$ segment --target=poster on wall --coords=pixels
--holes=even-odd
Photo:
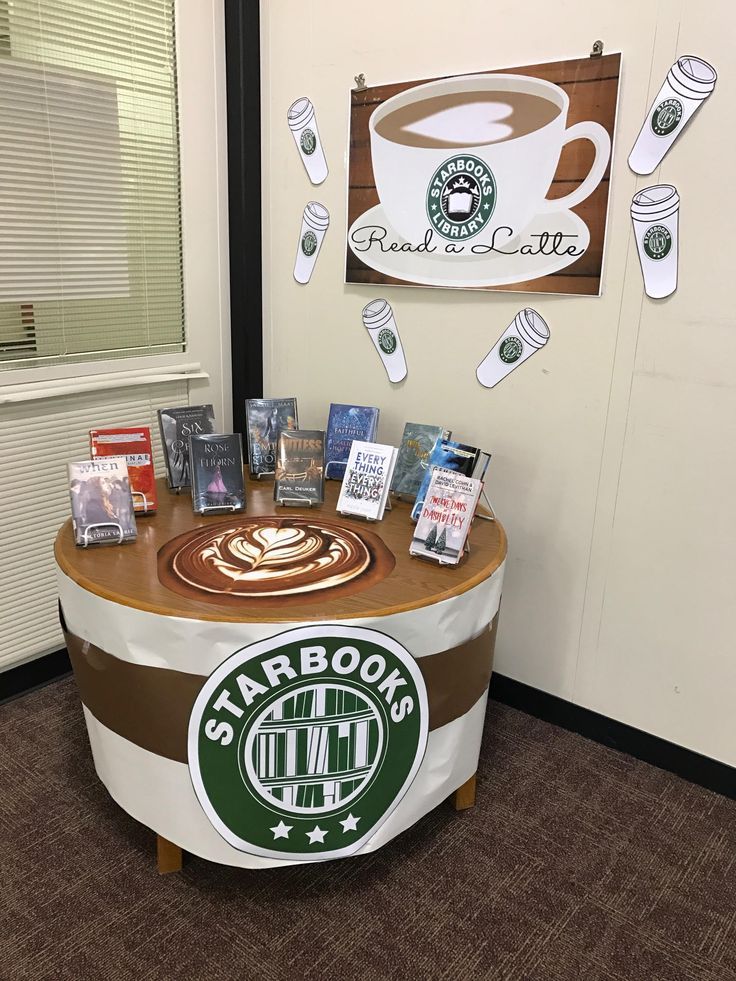
[[[351,92],[346,283],[600,295],[609,191],[610,159],[615,126],[621,55],[613,54],[425,80],[374,86]]]

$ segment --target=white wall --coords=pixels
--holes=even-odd
[[[322,427],[330,400],[380,405],[380,439],[396,442],[407,418],[451,426],[456,436],[494,451],[489,490],[511,540],[495,666],[502,673],[718,759],[736,764],[736,659],[728,615],[736,590],[736,523],[733,488],[736,479],[736,326],[732,304],[732,182],[736,153],[731,107],[736,104],[736,73],[731,70],[735,12],[729,0],[592,3],[588,0],[467,0],[461,10],[438,0],[375,0],[367,5],[331,0],[283,0],[263,4],[263,70],[266,395],[298,394],[302,424]],[[360,71],[371,84],[583,56],[597,38],[624,54],[602,298],[575,298],[343,285],[349,87]],[[652,178],[635,178],[625,161],[652,98],[676,55],[699,54],[721,70],[715,94]],[[677,184],[681,197],[680,289],[664,302],[644,298],[628,211],[634,190],[662,180]],[[475,381],[474,367],[519,307],[532,303],[552,326],[552,340],[542,352],[493,391]],[[409,362],[409,378],[399,386],[390,386],[361,325],[360,309],[368,300],[385,293],[394,307]],[[310,95],[316,107],[331,174],[318,190],[309,185],[286,124],[286,108],[300,95]],[[300,211],[313,196],[327,205],[333,218],[311,285],[299,287],[291,277]],[[454,11],[471,31],[472,44],[452,39]]]

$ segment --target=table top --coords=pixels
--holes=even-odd
[[[470,551],[456,568],[408,555],[414,524],[410,519],[411,503],[395,500],[381,522],[368,522],[338,514],[335,509],[341,482],[326,481],[325,504],[316,508],[275,506],[272,480],[246,480],[247,511],[237,515],[194,515],[188,490],[178,495],[169,491],[164,480],[158,480],[159,511],[153,515],[137,517],[138,539],[130,544],[82,548],[75,545],[70,518],[59,531],[54,548],[59,569],[83,588],[113,602],[159,614],[217,621],[250,622],[320,621],[389,615],[430,605],[463,593],[494,574],[506,557],[506,535],[499,522],[475,519],[469,534]]]

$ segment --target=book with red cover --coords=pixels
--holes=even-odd
[[[139,514],[154,513],[157,509],[156,485],[153,465],[150,430],[147,426],[124,428],[120,427],[90,430],[90,451],[92,457],[105,456],[123,456],[126,460],[135,510]]]

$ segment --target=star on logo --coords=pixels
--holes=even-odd
[[[484,205],[484,209],[487,210],[490,208],[490,205],[487,201]]]
[[[357,825],[360,818],[353,816],[351,812],[346,819],[339,822],[343,828],[343,833],[357,830]]]
[[[306,832],[307,836],[311,845],[317,842],[324,843],[325,836],[328,832],[325,830],[320,829],[318,825],[315,825],[315,828],[310,832]]]
[[[282,838],[287,840],[289,837],[289,832],[292,830],[293,826],[286,826],[282,819],[278,825],[269,829],[273,832],[274,840]]]
[[[435,211],[437,210],[437,205],[435,204],[432,205],[432,210]]]

